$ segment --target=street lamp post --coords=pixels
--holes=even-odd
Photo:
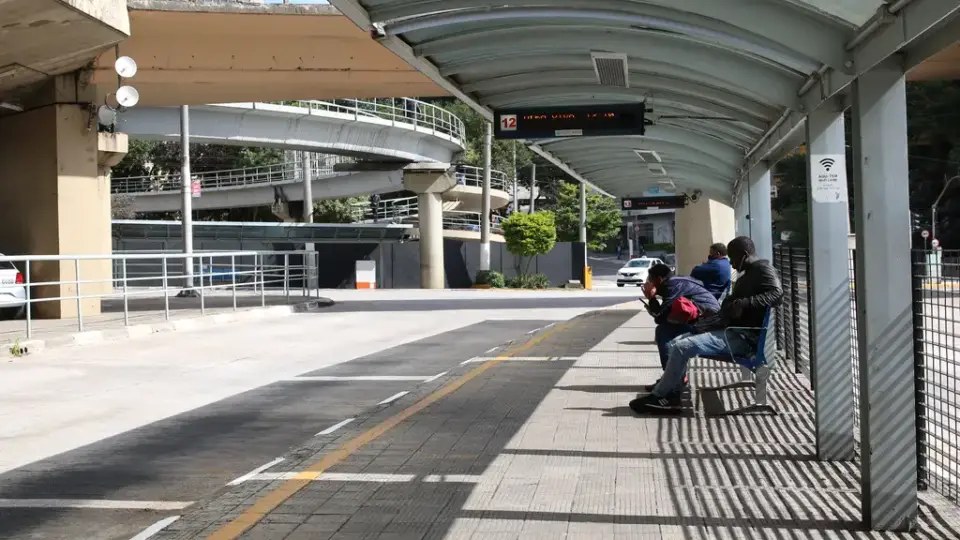
[[[954,176],[945,181],[943,188],[931,207],[931,238],[936,239],[937,211],[937,207],[949,186],[955,180],[960,177],[960,176]]]

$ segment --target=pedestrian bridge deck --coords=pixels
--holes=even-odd
[[[870,533],[860,527],[859,462],[818,462],[815,456],[813,397],[807,381],[785,369],[777,370],[771,382],[771,402],[780,412],[779,416],[713,418],[718,408],[732,409],[748,397],[732,391],[712,397],[695,389],[735,380],[736,370],[716,365],[697,365],[691,372],[694,408],[682,416],[637,417],[626,406],[640,385],[654,381],[659,373],[651,319],[633,303],[592,313],[539,332],[492,358],[479,358],[397,401],[377,408],[344,429],[310,439],[278,465],[259,471],[188,512],[155,537],[160,539],[213,538],[327,539],[366,538],[577,538],[712,539],[743,538],[960,538],[960,514],[953,504],[932,492],[921,493],[919,532],[910,534]]]

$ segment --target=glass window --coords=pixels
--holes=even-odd
[[[636,259],[631,261],[626,265],[630,268],[649,268],[651,261],[647,259]]]

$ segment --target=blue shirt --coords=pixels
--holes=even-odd
[[[693,269],[690,274],[691,277],[703,283],[704,288],[713,294],[715,298],[720,298],[724,292],[728,290],[731,279],[731,267],[729,259],[725,257],[717,259],[711,259]]]

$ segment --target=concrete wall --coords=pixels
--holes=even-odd
[[[686,273],[692,268],[706,259],[711,244],[718,242],[727,243],[735,237],[735,218],[733,208],[722,203],[708,199],[702,198],[698,202],[689,204],[687,207],[676,212],[676,265],[679,273]]]
[[[86,109],[70,105],[52,105],[21,114],[0,118],[0,239],[0,251],[7,254],[58,255],[85,254],[109,254],[111,234],[109,180],[102,172],[98,159],[98,133],[87,128],[89,115]],[[30,282],[75,280],[74,262],[35,262],[30,267]],[[76,315],[76,301],[37,303],[33,312],[39,317],[68,317]],[[110,261],[100,260],[80,262],[81,280],[110,280]],[[76,296],[76,285],[33,287],[32,294],[36,297]],[[102,292],[110,287],[108,282],[81,286],[82,294]],[[85,315],[99,313],[99,300],[86,300],[83,306]]]

